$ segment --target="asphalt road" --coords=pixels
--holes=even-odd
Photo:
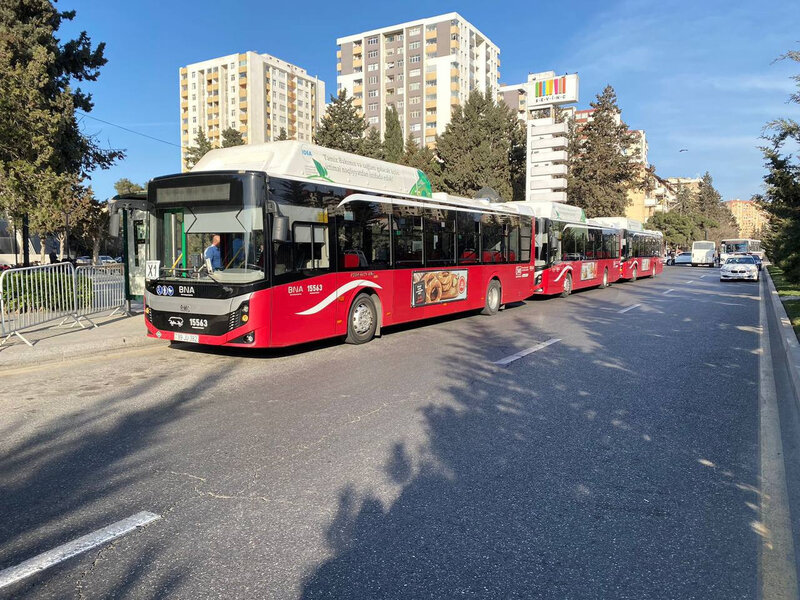
[[[361,347],[328,342],[287,351],[252,354],[177,346],[139,349],[112,356],[1,374],[0,427],[0,570],[145,509],[163,516],[153,524],[0,592],[19,598],[666,598],[730,599],[758,597],[759,533],[758,283],[719,283],[716,269],[670,267],[658,278],[577,293],[567,299],[534,299],[490,317],[475,315],[388,330],[383,337]],[[492,362],[555,337],[561,340],[502,367]]]

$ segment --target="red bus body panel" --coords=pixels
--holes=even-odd
[[[620,276],[620,259],[598,259],[598,260],[564,261],[546,268],[542,272],[542,282],[537,290],[537,294],[548,295],[555,295],[564,292],[564,281],[569,273],[572,277],[572,288],[575,290],[602,285],[604,271],[608,270],[608,283],[617,282]]]

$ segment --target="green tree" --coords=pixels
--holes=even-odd
[[[385,127],[383,147],[384,147],[384,159],[390,162],[399,163],[402,161],[404,148],[402,127],[401,126],[398,113],[393,104],[385,109]]]
[[[63,43],[55,36],[63,21],[75,18],[75,11],[58,12],[50,0],[6,0],[0,4],[0,205],[17,224],[21,215],[47,209],[46,203],[57,201],[77,176],[85,176],[95,168],[107,168],[125,155],[122,151],[102,149],[93,137],[82,133],[75,111],[90,112],[93,108],[92,96],[76,86],[76,82],[97,80],[101,67],[106,64],[103,42],[93,47],[89,37],[84,31],[75,39]]]
[[[524,199],[524,171],[525,139],[521,124],[511,110],[503,103],[498,104],[491,95],[473,91],[464,105],[456,107],[444,132],[438,137],[436,151],[437,160],[435,172],[441,183],[443,191],[465,196],[471,196],[483,187],[492,187],[506,200]]]
[[[585,209],[587,217],[623,215],[630,201],[627,195],[628,190],[642,184],[641,165],[637,152],[631,152],[635,139],[625,123],[619,120],[620,111],[614,89],[609,84],[591,105],[595,110],[590,121],[581,128],[573,127],[568,142],[568,202]]]
[[[414,140],[413,136],[409,134],[405,143],[405,150],[401,160],[401,164],[423,171],[431,182],[433,190],[441,190],[441,182],[436,178],[437,166],[437,161],[434,152],[426,146],[420,147]]]
[[[653,215],[646,223],[647,228],[660,231],[664,234],[664,238],[667,245],[685,248],[690,247],[691,243],[695,238],[696,224],[693,218],[687,215],[681,214],[673,210],[669,212],[660,212]]]
[[[109,215],[106,203],[98,201],[94,196],[92,188],[87,187],[84,194],[84,209],[80,219],[76,223],[75,230],[84,246],[92,248],[93,263],[99,263],[101,244],[109,238]]]
[[[363,141],[360,153],[364,156],[377,159],[384,159],[384,149],[378,129],[374,127],[370,127],[368,132]]]
[[[696,207],[696,199],[690,188],[686,186],[680,186],[676,194],[676,201],[672,210],[676,211],[682,215],[687,215],[695,211]]]
[[[241,132],[237,130],[232,127],[230,127],[222,131],[221,135],[222,139],[222,147],[225,148],[244,145],[243,137]]]
[[[709,239],[718,243],[723,239],[738,236],[738,228],[730,209],[722,201],[721,194],[713,187],[713,180],[710,173],[706,172],[701,181],[695,199],[695,209],[692,214],[698,229],[697,239]]]
[[[215,148],[207,138],[203,130],[199,129],[195,145],[188,147],[186,151],[185,160],[186,169],[192,169],[197,162],[208,152]]]
[[[331,95],[331,102],[328,106],[317,130],[315,141],[318,145],[351,153],[362,154],[363,136],[369,126],[357,107],[353,103],[355,98],[346,96],[346,90],[341,90],[337,96]]]
[[[143,192],[147,189],[145,187],[126,178],[120,178],[114,185],[115,190],[118,195],[122,195],[139,192]]]
[[[276,141],[284,141],[289,139],[287,133],[286,129],[283,127],[281,127],[280,130],[278,137],[277,136]]]
[[[765,188],[764,194],[756,197],[760,205],[767,213],[770,220],[768,233],[764,240],[767,252],[773,262],[783,269],[786,277],[793,282],[800,282],[800,161],[795,154],[791,154],[792,148],[800,145],[800,123],[788,118],[779,118],[768,123],[765,129],[764,138],[767,144],[762,148],[767,172],[764,178]],[[797,85],[797,91],[790,95],[789,101],[800,105],[800,74],[791,77]],[[789,60],[800,63],[800,51],[789,51],[777,60]]]

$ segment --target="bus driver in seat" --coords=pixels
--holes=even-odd
[[[216,270],[222,268],[220,246],[221,239],[219,235],[215,234],[213,236],[211,245],[204,251],[204,258],[210,260],[212,268]]]

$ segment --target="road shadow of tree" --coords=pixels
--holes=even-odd
[[[385,465],[386,478],[403,487],[395,499],[385,504],[376,492],[350,483],[338,492],[338,511],[325,533],[331,556],[305,578],[302,598],[441,598],[460,597],[511,598],[748,598],[756,596],[758,531],[754,530],[758,500],[757,332],[718,327],[717,320],[656,324],[657,310],[618,314],[620,306],[598,296],[588,306],[568,299],[562,306],[586,333],[503,368],[487,361],[487,345],[512,353],[523,348],[526,341],[561,337],[556,326],[520,313],[514,334],[500,335],[482,322],[450,336],[458,340],[441,360],[448,373],[437,389],[442,400],[422,407],[428,442],[421,449],[394,442]],[[695,350],[698,360],[687,369],[675,334],[700,330],[707,338]],[[744,366],[736,379],[718,369],[732,362]],[[656,300],[661,290],[639,289],[640,297]],[[757,312],[757,302],[744,307]]]
[[[206,402],[203,398],[217,382],[215,375],[230,367],[221,365],[218,369],[207,370],[193,379],[191,384],[137,407],[137,399],[148,395],[161,380],[145,376],[136,378],[137,383],[126,386],[110,381],[109,398],[87,399],[86,405],[48,424],[10,447],[0,459],[0,479],[2,486],[0,541],[0,570],[18,564],[44,550],[48,550],[145,509],[162,515],[163,519],[147,527],[164,527],[174,506],[168,500],[137,491],[143,479],[155,471],[164,458],[159,438],[164,431]],[[80,555],[52,569],[31,577],[3,591],[12,593],[14,598],[37,597],[51,585],[56,586],[53,597],[81,596],[97,597],[87,576],[109,549],[147,535],[145,529]],[[148,566],[165,561],[157,544],[147,542],[146,538],[133,545],[132,553],[121,560],[131,567],[122,583],[102,581],[101,586],[111,585],[108,595],[160,598],[176,592],[185,582],[187,570],[176,560],[161,572],[148,574]],[[88,566],[69,583],[53,575],[80,562]],[[172,491],[191,486],[191,482],[177,482]],[[84,393],[95,394],[98,386],[83,386]],[[65,594],[64,585],[75,587],[74,593]]]

